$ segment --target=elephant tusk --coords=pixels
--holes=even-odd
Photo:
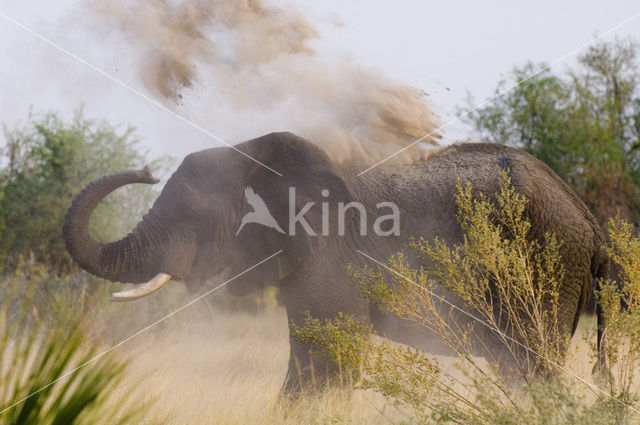
[[[119,302],[130,301],[141,298],[156,291],[166,284],[172,277],[171,275],[164,273],[158,273],[153,279],[135,288],[128,290],[117,292],[113,294],[109,301],[114,301]]]

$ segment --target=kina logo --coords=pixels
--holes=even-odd
[[[283,234],[286,232],[278,225],[275,219],[271,214],[263,199],[257,194],[254,191],[251,187],[245,187],[245,195],[247,202],[253,210],[245,214],[237,231],[236,236],[237,236],[246,224],[253,223],[261,224],[261,225],[272,228]]]

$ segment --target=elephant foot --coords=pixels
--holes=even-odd
[[[592,374],[594,381],[598,387],[602,389],[608,387],[615,387],[615,379],[610,369],[605,363],[607,362],[597,361],[593,367]]]
[[[312,367],[308,367],[302,370],[297,370],[288,372],[280,392],[281,398],[294,399],[310,394],[315,394],[322,391],[327,388],[330,384],[331,379],[316,376]]]
[[[338,369],[332,362],[323,358],[302,367],[298,361],[290,362],[289,368],[279,396],[280,401],[290,402],[298,400],[307,396],[317,397],[317,395],[329,390],[333,390],[337,388],[348,389],[352,389],[352,383],[348,376],[340,375]]]

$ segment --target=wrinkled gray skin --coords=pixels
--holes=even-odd
[[[574,333],[579,316],[591,294],[594,278],[607,275],[608,261],[601,248],[605,241],[596,221],[583,203],[549,168],[531,156],[515,149],[495,144],[461,144],[446,148],[421,163],[405,166],[379,166],[358,178],[358,170],[336,165],[318,147],[290,133],[274,133],[237,145],[238,149],[281,173],[280,177],[230,148],[215,148],[188,155],[169,180],[151,209],[133,231],[120,241],[103,244],[92,239],[88,232],[89,218],[94,208],[108,193],[125,184],[155,182],[148,170],[110,174],[89,184],[77,197],[66,215],[63,233],[68,251],[78,264],[92,274],[114,281],[136,283],[145,282],[160,272],[168,273],[194,291],[207,279],[229,268],[232,277],[281,249],[282,253],[231,282],[228,287],[234,295],[247,295],[272,284],[280,289],[290,323],[303,324],[305,311],[318,318],[330,318],[341,312],[352,315],[392,340],[419,346],[430,352],[444,354],[448,353],[432,335],[420,334],[395,317],[383,315],[360,296],[356,281],[347,276],[345,265],[351,263],[356,268],[375,265],[358,253],[356,248],[381,262],[400,250],[410,237],[441,238],[451,244],[461,242],[463,237],[456,216],[455,194],[457,179],[487,194],[495,194],[502,171],[509,170],[514,188],[529,199],[527,215],[532,224],[532,237],[540,237],[547,231],[555,232],[563,244],[561,249],[566,269],[566,278],[561,288],[560,318],[567,332]],[[236,236],[243,215],[250,210],[243,192],[248,185],[263,198],[272,214],[283,229],[288,230],[288,187],[296,187],[296,213],[308,202],[316,202],[305,217],[319,235],[312,238],[298,225],[295,236],[285,235],[259,224],[249,224]],[[326,358],[309,354],[309,347],[290,337],[290,360],[284,390],[295,391],[312,380],[311,363],[318,381],[334,373],[334,368]],[[336,236],[337,206],[339,202],[359,201],[367,207],[369,237],[359,236],[358,215],[350,213],[346,236]],[[376,203],[394,201],[400,209],[400,236],[379,237],[372,234],[373,219],[390,212],[389,208],[377,210]],[[331,203],[330,236],[320,236],[322,201]],[[476,332],[485,344],[495,339],[495,333],[476,324]],[[440,293],[455,303],[461,303],[443,289]],[[320,197],[323,189],[330,190],[329,198]],[[463,323],[469,317],[458,317]]]

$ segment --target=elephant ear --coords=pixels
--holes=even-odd
[[[278,280],[288,274],[307,257],[327,247],[338,233],[338,202],[349,203],[352,198],[340,170],[322,150],[308,141],[290,133],[273,133],[236,146],[241,150],[280,173],[280,176],[252,161],[245,185],[262,199],[283,233],[276,229],[258,224],[251,224],[244,226],[237,236],[241,245],[255,251],[247,257],[256,258],[263,258],[276,251],[283,250],[279,258]],[[238,216],[238,221],[253,207],[245,204],[244,210]],[[299,213],[302,217],[291,226],[291,219]]]

